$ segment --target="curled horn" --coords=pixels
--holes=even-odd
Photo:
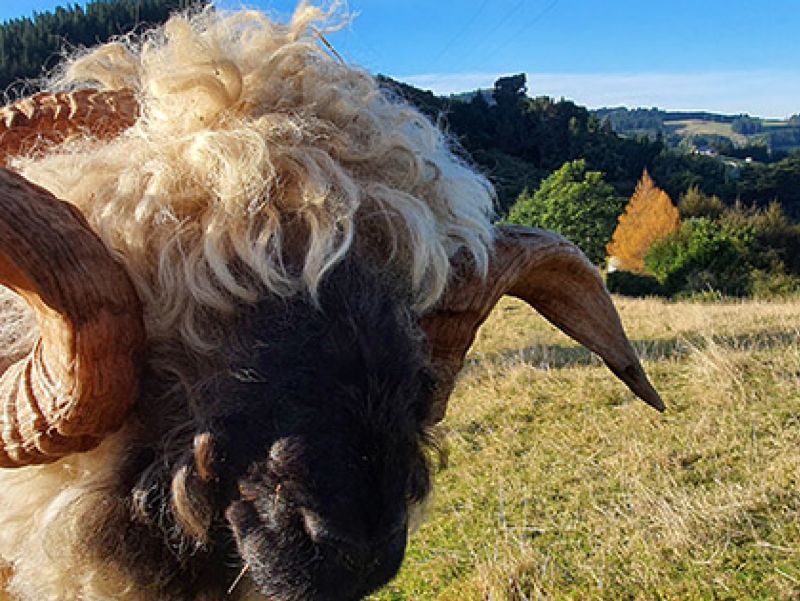
[[[94,448],[108,432],[118,429],[137,394],[138,356],[145,340],[141,305],[126,272],[113,258],[76,209],[10,171],[0,168],[0,282],[22,297],[33,310],[41,333],[29,354],[7,367],[0,376],[0,467],[14,467],[51,462],[69,454]]]
[[[649,405],[660,411],[664,410],[663,401],[650,383],[622,327],[619,316],[596,268],[576,246],[557,234],[540,229],[515,226],[501,226],[496,229],[495,253],[485,280],[474,274],[472,263],[459,254],[453,261],[456,277],[435,309],[423,317],[422,326],[428,337],[438,380],[437,396],[432,421],[440,421],[444,416],[447,401],[467,352],[479,328],[500,298],[507,294],[525,301],[565,333],[600,356],[613,373],[627,385],[630,390]]]
[[[73,135],[86,134],[103,139],[112,138],[132,125],[138,116],[139,110],[136,99],[130,90],[107,91],[79,90],[74,92],[40,93],[0,108],[0,164],[5,164],[11,156],[35,152],[38,146],[62,142]]]

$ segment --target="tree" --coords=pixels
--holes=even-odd
[[[619,223],[613,234],[611,243],[607,247],[609,256],[613,257],[617,269],[642,274],[645,270],[644,258],[653,243],[678,230],[680,225],[680,219],[678,210],[664,191],[657,187],[645,169],[632,197],[628,203],[624,213],[619,218]]]
[[[512,76],[499,78],[494,84],[493,97],[497,105],[501,110],[508,111],[519,108],[526,97],[527,90],[526,83],[526,75],[523,73]]]
[[[499,78],[495,83],[493,94],[495,106],[490,109],[493,117],[495,142],[498,147],[505,152],[513,151],[525,145],[525,141],[530,138],[530,124],[523,118],[523,106],[526,96],[526,77],[523,73],[515,76]]]
[[[538,190],[532,195],[524,191],[509,212],[508,222],[524,225],[546,228],[560,233],[579,246],[590,259],[598,265],[605,259],[605,248],[625,200],[617,196],[612,186],[604,181],[602,172],[586,170],[586,160],[580,159],[568,162],[545,179]]]
[[[731,129],[736,133],[748,135],[763,132],[763,125],[760,119],[754,118],[747,115],[741,115],[732,122]]]
[[[678,205],[679,214],[682,219],[686,219],[700,217],[704,217],[714,220],[718,220],[725,210],[725,206],[721,199],[716,195],[707,195],[702,192],[698,186],[693,185],[681,196]]]

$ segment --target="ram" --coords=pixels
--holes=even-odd
[[[651,406],[663,408],[629,344],[597,271],[570,242],[542,230],[491,226],[492,191],[486,180],[456,158],[442,133],[411,107],[386,95],[369,75],[330,56],[318,40],[330,15],[302,4],[288,24],[277,24],[258,12],[207,12],[175,16],[161,29],[88,51],[66,63],[48,90],[2,110],[0,190],[0,403],[0,597],[27,600],[347,600],[360,598],[391,580],[403,560],[408,532],[431,488],[431,462],[438,444],[431,428],[444,417],[447,398],[477,329],[503,294],[521,297],[564,331],[603,357],[613,372]]]

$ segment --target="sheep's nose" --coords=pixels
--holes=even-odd
[[[337,558],[344,567],[351,572],[358,575],[371,573],[380,566],[381,560],[380,555],[375,553],[370,549],[361,546],[343,545],[340,544],[336,550]]]
[[[329,557],[353,575],[370,579],[385,573],[387,579],[394,575],[402,562],[406,548],[407,532],[405,520],[382,534],[370,538],[349,536],[332,528],[316,513],[306,510],[301,510],[304,529],[313,543],[326,550]]]

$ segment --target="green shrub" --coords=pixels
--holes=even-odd
[[[606,281],[607,288],[610,292],[626,296],[636,297],[657,296],[662,295],[662,288],[656,277],[624,271],[614,271],[608,273]]]
[[[767,272],[785,273],[791,275],[800,275],[800,226],[791,222],[784,212],[780,204],[772,201],[766,208],[745,208],[741,203],[737,203],[723,214],[719,221],[722,227],[734,237],[747,247],[748,260],[755,269]]]
[[[749,294],[751,285],[751,267],[747,259],[747,246],[718,223],[705,218],[686,220],[678,232],[654,244],[645,258],[645,264],[649,272],[653,274],[662,286],[666,295],[689,294],[713,290],[725,295],[742,296]]]
[[[771,271],[757,270],[752,271],[752,295],[759,298],[782,298],[791,296],[800,295],[800,276],[791,275],[777,269]]]
[[[693,185],[679,198],[678,209],[682,219],[705,217],[714,220],[718,219],[724,212],[725,206],[719,197],[715,195],[707,195],[702,192],[697,185]]]

